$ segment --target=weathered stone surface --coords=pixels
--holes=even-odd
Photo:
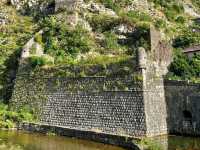
[[[139,92],[135,93],[123,92],[102,92],[104,93],[88,94],[89,93],[81,94],[68,94],[56,93],[49,96],[48,102],[44,105],[42,114],[41,123],[58,126],[64,126],[68,128],[84,130],[90,130],[96,132],[106,133],[118,135],[127,135],[136,137],[137,136],[145,135],[145,119],[143,107],[142,96]]]
[[[102,133],[98,133],[91,131],[87,131],[65,128],[66,127],[51,126],[42,124],[28,123],[22,123],[18,125],[18,129],[21,130],[29,131],[33,132],[37,132],[45,134],[52,133],[52,132],[56,134],[57,135],[63,136],[74,137],[83,139],[90,140],[107,144],[110,144],[120,146],[128,149],[135,150],[139,150],[139,148],[137,145],[137,139],[132,138],[130,137],[114,135],[106,134]]]
[[[4,12],[0,12],[0,25],[6,25],[9,21],[8,15]]]
[[[179,81],[165,81],[165,95],[167,106],[167,113],[168,115],[167,120],[170,134],[171,133],[176,134],[199,135],[200,135],[200,117],[199,119],[200,113],[200,84],[196,84]]]
[[[83,0],[55,0],[55,11],[59,11],[60,9],[63,10],[63,9],[69,12],[71,12],[76,11],[83,2]]]
[[[86,9],[93,13],[104,14],[112,16],[117,17],[117,14],[111,9],[105,7],[104,5],[92,2],[90,2],[90,3],[82,5],[82,8]]]
[[[148,2],[147,0],[135,0],[130,2],[132,3],[126,7],[125,10],[128,11],[135,10],[133,11],[139,10],[145,12],[147,12],[149,7]]]
[[[128,77],[124,78],[89,77],[83,78],[59,78],[47,77],[51,74],[46,73],[46,75],[37,77],[28,73],[23,58],[19,67],[17,77],[15,84],[15,88],[11,102],[13,107],[17,109],[22,106],[28,105],[35,109],[39,118],[39,123],[82,131],[87,131],[103,133],[112,135],[137,137],[146,136],[152,136],[170,133],[178,133],[196,135],[200,135],[200,122],[197,116],[200,116],[199,99],[199,84],[173,83],[164,82],[163,77],[167,73],[167,68],[171,61],[171,50],[166,43],[163,42],[159,33],[155,30],[151,28],[150,35],[151,48],[148,50],[140,49],[138,58],[139,74],[144,78],[138,82],[133,81],[133,78]],[[33,44],[32,40],[28,45]]]
[[[31,52],[30,52],[32,48],[35,48],[36,50],[36,55],[39,56],[43,55],[43,48],[40,44],[35,41],[35,37],[31,38],[24,46],[21,54],[21,59],[24,59],[30,57],[31,53],[30,55]],[[42,30],[37,33],[37,34],[41,36],[42,36],[43,32]]]
[[[136,137],[145,135],[146,130],[144,108],[142,91],[139,91],[140,87],[134,87],[138,85],[133,85],[132,91],[118,91],[110,85],[115,79],[106,80],[99,78],[95,78],[70,79],[61,78],[59,83],[58,80],[53,80],[49,78],[38,81],[36,79],[30,79],[18,78],[15,87],[15,91],[13,95],[12,103],[18,107],[25,105],[29,105],[33,107],[39,106],[40,118],[40,123],[56,126],[61,126],[72,129],[92,131],[97,132],[118,135],[123,135]],[[83,88],[83,87],[89,85],[95,83],[93,84],[99,83],[97,89],[92,91]],[[70,86],[75,89],[73,91]],[[115,81],[119,83],[119,80]],[[34,84],[32,81],[34,80]]]

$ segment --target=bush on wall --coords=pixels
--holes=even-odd
[[[184,80],[187,79],[187,80],[191,80],[200,78],[200,56],[199,54],[195,54],[192,58],[188,58],[187,56],[182,53],[180,49],[178,49],[177,51],[176,49],[174,60],[170,66],[169,69],[170,73],[169,71],[168,77],[171,78],[178,77]]]

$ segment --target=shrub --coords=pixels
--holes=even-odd
[[[150,48],[150,32],[149,34],[150,27],[148,26],[138,26],[133,34],[131,38],[133,39],[129,42],[134,43],[134,47],[135,49],[139,47],[142,47],[146,49],[147,50],[151,49]]]
[[[189,63],[188,65],[188,61],[186,57],[182,55],[177,55],[174,59],[174,60],[170,67],[170,71],[172,72],[177,76],[184,77],[182,78],[187,78],[191,76],[192,75],[191,73],[191,69]]]
[[[43,45],[42,36],[41,34],[36,34],[34,38],[35,42],[40,43],[38,44]]]
[[[162,150],[163,149],[162,145],[155,141],[154,140],[145,138],[146,139],[143,139],[137,143],[142,147],[142,148],[150,150]]]
[[[89,16],[88,15],[87,19],[94,31],[101,32],[109,31],[110,30],[114,28],[112,27],[114,27],[120,23],[119,21],[121,21],[117,18],[109,15],[103,14],[97,14]]]
[[[135,11],[129,11],[127,14],[127,16],[131,18],[135,18],[139,20],[140,21],[144,21],[148,22],[152,21],[151,17],[147,14],[143,12]]]
[[[92,49],[95,48],[95,44],[94,40],[91,36],[88,31],[84,30],[80,25],[76,26],[74,30],[73,30],[69,28],[63,23],[56,21],[56,18],[52,17],[48,17],[50,18],[45,18],[43,22],[40,23],[42,28],[46,29],[43,35],[44,41],[44,47],[45,53],[49,54],[55,58],[55,60],[59,60],[59,62],[66,57],[75,57],[80,53],[84,53],[88,52]]]
[[[185,19],[183,16],[178,16],[175,21],[178,23],[184,24],[186,20]]]
[[[192,0],[192,4],[193,2],[194,6],[196,6],[196,7],[199,11],[200,13],[200,1],[198,0]]]
[[[194,55],[193,58],[190,59],[188,58],[183,54],[182,54],[180,50],[178,49],[175,54],[174,60],[171,64],[169,68],[170,73],[169,74],[170,77],[180,77],[182,79],[187,79],[189,80],[193,78],[199,78],[200,72],[200,55]]]
[[[11,128],[15,127],[15,124],[22,121],[30,121],[30,122],[35,120],[34,113],[30,107],[27,107],[25,106],[18,111],[19,112],[9,110],[8,105],[6,105],[2,103],[0,103],[0,128]]]
[[[196,41],[191,37],[188,37],[184,35],[181,36],[177,37],[173,42],[173,46],[176,48],[184,48],[189,46]]]
[[[125,6],[131,5],[132,1],[133,0],[100,0],[100,2],[104,4],[107,8],[113,9],[115,12],[119,12],[121,9],[122,8],[127,7]]]
[[[37,66],[41,66],[53,64],[53,60],[47,56],[43,55],[45,56],[37,57],[39,56],[34,56],[30,57],[30,62],[32,67],[35,68]]]
[[[184,8],[182,4],[176,1],[172,0],[149,0],[149,1],[154,3],[156,8],[160,7],[163,11],[164,9],[164,12],[168,20],[173,21],[175,20],[177,15],[184,13]]]
[[[138,22],[151,22],[152,20],[152,18],[147,14],[142,12],[136,11],[130,11],[126,13],[121,13],[120,16],[121,22],[125,23],[132,26],[136,25]]]
[[[61,28],[60,33],[60,35],[57,35],[59,42],[59,44],[60,50],[64,50],[66,54],[75,55],[77,55],[79,53],[84,53],[88,52],[95,47],[95,44],[92,38],[88,32],[89,31],[84,30],[81,26],[77,26],[74,31],[68,30],[70,29]]]
[[[177,15],[184,13],[184,9],[182,5],[183,4],[177,3],[173,2],[175,3],[168,3],[166,7],[165,8],[165,12],[164,10],[166,17],[169,19],[167,20],[174,21],[175,20]]]
[[[200,77],[200,54],[195,54],[192,59],[190,59],[189,63],[193,71],[192,72],[194,77]]]
[[[187,47],[191,45],[195,45],[200,43],[200,35],[198,31],[200,30],[200,25],[196,25],[194,24],[188,27],[183,30],[182,29],[182,33],[174,39],[173,44],[174,47],[177,48],[183,48]]]
[[[112,32],[105,32],[104,35],[105,35],[105,39],[103,44],[103,48],[104,47],[107,49],[111,50],[115,50],[120,49],[120,45],[118,43],[118,39],[116,35],[117,34],[115,34]]]
[[[165,20],[161,19],[157,19],[159,20],[156,20],[155,25],[156,28],[161,29],[166,28],[167,25],[166,24]]]

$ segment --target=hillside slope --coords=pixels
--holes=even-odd
[[[155,26],[162,34],[163,41],[171,42],[175,49],[182,49],[191,45],[195,45],[200,43],[200,25],[195,23],[193,19],[198,18],[200,13],[200,4],[198,0],[186,0],[182,1],[166,0],[133,0],[86,0],[80,4],[74,15],[62,10],[56,13],[52,13],[52,9],[53,5],[52,1],[43,1],[39,0],[35,1],[13,1],[1,0],[0,3],[0,57],[0,88],[2,92],[5,91],[6,87],[14,81],[17,64],[17,60],[23,45],[32,37],[35,37],[35,41],[41,45],[45,55],[39,57],[33,47],[30,59],[31,66],[32,71],[37,72],[42,69],[53,70],[57,75],[66,76],[104,76],[129,75],[134,72],[134,67],[135,53],[138,47],[143,47],[148,51],[150,47],[148,32],[150,25]],[[186,79],[197,78],[200,71],[200,61],[198,57],[191,61],[184,57],[181,53],[176,51],[175,55],[177,55],[175,63],[171,70],[170,77]],[[43,28],[44,33],[42,36],[35,34]],[[71,15],[71,22],[64,20]],[[4,96],[9,94],[3,93]],[[183,59],[179,60],[180,56]],[[195,70],[191,69],[195,67]]]

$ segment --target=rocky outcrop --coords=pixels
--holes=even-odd
[[[54,7],[54,1],[52,0],[7,0],[11,5],[15,6],[15,8],[23,13],[30,14],[34,12],[36,12],[41,13],[39,12],[49,13],[53,11],[54,10],[53,5]]]
[[[141,11],[142,10],[144,12],[148,12],[149,6],[148,1],[146,0],[133,0],[130,5],[129,5],[124,9],[127,11],[136,10],[140,10]]]
[[[9,21],[8,15],[6,13],[2,12],[0,12],[0,27],[2,25],[6,25]]]
[[[183,4],[185,12],[191,16],[196,17],[200,17],[200,14],[197,13],[194,8],[191,4]]]
[[[101,13],[106,14],[112,16],[117,16],[117,14],[111,9],[105,7],[104,5],[92,2],[91,2],[87,4],[83,4],[82,7],[83,8],[88,9],[86,10],[90,10],[88,11],[94,13],[103,14]]]

